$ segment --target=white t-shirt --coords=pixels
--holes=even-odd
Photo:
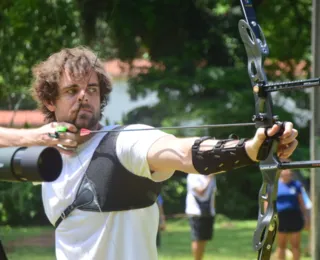
[[[58,260],[150,260],[157,259],[156,236],[158,228],[159,212],[156,203],[146,208],[115,212],[89,212],[76,209],[65,219],[60,224],[55,232],[56,256]],[[95,150],[104,135],[103,133],[95,135],[88,141],[77,148],[77,154],[72,156],[63,155],[63,166],[62,173],[56,181],[42,184],[42,194],[43,202],[46,214],[49,220],[53,225],[64,210],[74,201],[77,190],[83,175],[87,168]],[[152,144],[157,140],[167,134],[157,130],[145,131],[122,132],[119,134],[116,145],[116,152],[120,161],[126,169],[138,175],[157,181],[162,181],[171,177],[173,173],[154,173],[151,175],[147,161],[147,153]],[[148,128],[149,126],[136,124],[125,128]]]
[[[195,188],[204,188],[208,181],[207,180],[208,177],[204,175],[198,174],[188,174],[187,179],[187,189],[186,204],[186,208],[185,213],[188,215],[199,216],[201,215],[201,211],[199,205],[196,200],[195,198],[196,198],[201,201],[207,201],[211,196],[211,215],[214,216],[215,214],[214,202],[216,189],[216,184],[215,177],[212,178],[208,187],[205,191],[203,195],[198,195],[200,194],[196,193]]]

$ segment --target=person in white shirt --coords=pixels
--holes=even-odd
[[[112,91],[111,80],[104,70],[103,64],[90,49],[81,47],[65,49],[53,54],[46,60],[36,65],[33,69],[34,79],[32,89],[34,97],[49,124],[33,131],[0,128],[0,147],[13,145],[8,141],[17,136],[23,136],[20,141],[15,140],[15,145],[57,145],[63,155],[63,166],[62,173],[56,181],[42,184],[42,198],[46,214],[50,221],[55,226],[56,256],[58,260],[106,260],[157,260],[156,237],[159,219],[159,213],[156,201],[159,191],[158,183],[169,178],[175,170],[198,173],[205,175],[220,172],[256,163],[258,151],[266,138],[265,129],[258,129],[253,138],[246,140],[217,140],[213,138],[201,138],[197,137],[179,138],[158,130],[142,131],[99,133],[82,136],[80,129],[99,130],[109,130],[113,127],[104,127],[99,124],[102,109],[105,107],[108,94]],[[297,146],[297,131],[290,122],[286,122],[280,141],[278,156],[288,158]],[[120,128],[120,131],[153,127],[136,124]],[[269,137],[279,132],[281,126],[275,125],[266,131]],[[57,126],[67,126],[68,132],[57,131]],[[215,156],[223,150],[223,155]]]
[[[215,210],[215,204],[216,182],[215,178],[213,174],[205,176],[206,175],[190,174],[187,177],[187,186],[186,207],[185,212],[188,216],[191,230],[191,247],[194,259],[195,260],[202,260],[204,254],[207,241],[212,240],[214,230]]]

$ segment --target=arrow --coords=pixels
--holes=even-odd
[[[142,131],[159,130],[163,130],[182,129],[188,129],[207,128],[219,128],[230,127],[249,126],[255,126],[255,123],[234,123],[232,124],[220,124],[208,125],[188,126],[178,126],[164,127],[144,128],[136,129],[110,130],[91,130],[84,128],[83,127],[80,131],[80,136],[85,136],[94,133],[114,132],[123,132]]]

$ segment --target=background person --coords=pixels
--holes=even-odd
[[[206,176],[195,174],[189,174],[187,177],[187,187],[186,208],[185,212],[189,218],[189,222],[191,230],[191,248],[194,260],[201,260],[204,254],[206,245],[208,241],[212,240],[213,236],[214,229],[215,211],[215,201],[216,183],[215,178],[213,174]]]
[[[279,224],[277,238],[277,251],[278,259],[281,260],[285,259],[285,254],[287,247],[288,242],[290,243],[293,257],[293,260],[300,260],[301,235],[301,231],[303,230],[307,217],[307,213],[305,204],[303,200],[302,193],[303,186],[301,182],[293,179],[293,172],[289,169],[286,170],[282,170],[280,176],[278,184],[277,207],[278,214],[279,220]]]
[[[159,209],[159,226],[156,239],[156,243],[158,248],[160,248],[161,244],[161,232],[165,230],[166,228],[166,219],[164,210],[163,205],[163,198],[160,193],[157,200],[157,204]]]

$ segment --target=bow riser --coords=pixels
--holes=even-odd
[[[256,251],[258,251],[258,259],[262,259],[265,260],[269,259],[272,251],[272,246],[274,241],[278,226],[278,217],[276,207],[277,196],[278,186],[278,182],[280,175],[281,170],[278,168],[279,163],[278,159],[276,155],[278,146],[279,144],[277,140],[273,140],[271,151],[266,159],[260,163],[260,170],[262,174],[262,178],[263,182],[262,186],[259,192],[259,209],[258,220],[256,229],[254,233],[253,242],[253,246]]]

